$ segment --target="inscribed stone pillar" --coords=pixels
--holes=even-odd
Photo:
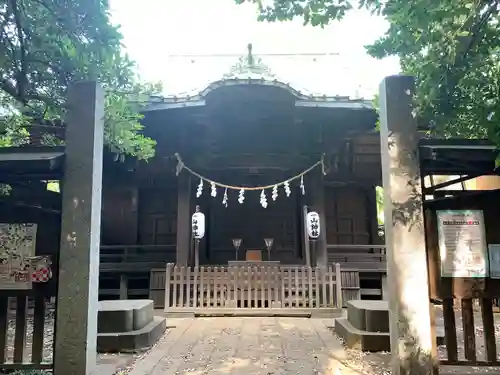
[[[102,89],[96,82],[79,82],[70,87],[68,94],[69,109],[67,121],[64,183],[62,187],[62,211],[56,328],[54,363],[54,375],[87,375],[93,373],[96,363],[96,345],[97,325],[99,258],[102,184],[104,97]]]
[[[385,214],[385,231],[387,250],[391,345],[393,359],[392,374],[431,374],[438,368],[433,357],[431,327],[428,283],[422,203],[422,194],[418,154],[418,137],[416,122],[412,109],[412,97],[414,93],[414,82],[411,76],[391,76],[384,79],[380,86],[380,131]]]
[[[326,267],[328,262],[327,255],[326,225],[325,205],[324,196],[324,186],[323,173],[320,167],[311,173],[312,186],[310,187],[311,191],[311,204],[310,211],[315,211],[319,214],[320,220],[320,235],[315,244],[314,245],[314,254],[315,266],[322,267]]]
[[[176,261],[176,264],[183,266],[187,266],[189,261],[190,248],[191,244],[191,217],[190,206],[191,184],[191,177],[189,173],[185,172],[181,172],[178,177],[178,194],[177,217]]]

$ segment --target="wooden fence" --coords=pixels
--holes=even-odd
[[[342,309],[344,295],[350,299],[359,298],[359,276],[342,273],[339,265],[331,266],[324,269],[296,266],[218,266],[184,267],[168,264],[166,270],[153,270],[151,280],[151,296],[156,303],[156,307],[163,306],[166,312],[180,312],[209,313],[218,310],[261,310],[275,313],[279,310],[310,312],[311,310]],[[343,290],[342,279],[347,279],[349,285]],[[164,293],[164,298],[158,298],[160,293]],[[163,289],[158,288],[163,281]]]
[[[493,366],[499,366],[500,362],[499,343],[500,337],[497,331],[498,327],[493,310],[493,298],[481,298],[477,299],[467,298],[460,299],[446,298],[443,301],[443,318],[445,338],[445,350],[444,359],[442,356],[440,363],[444,365]]]
[[[48,298],[42,293],[34,291],[2,291],[0,297],[0,370],[45,370],[52,369],[52,347],[54,328],[54,320],[46,321],[46,309]]]

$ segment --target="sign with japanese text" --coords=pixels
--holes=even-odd
[[[444,210],[437,213],[440,258],[441,262],[441,277],[447,277],[470,278],[479,278],[488,277],[489,273],[487,249],[485,234],[483,211],[479,210]]]
[[[37,224],[27,223],[0,223],[0,290],[27,289],[32,289],[32,278],[31,261],[35,254]]]
[[[312,239],[316,239],[319,237],[320,233],[320,218],[318,213],[316,212],[308,212],[307,215],[307,228],[308,236]]]

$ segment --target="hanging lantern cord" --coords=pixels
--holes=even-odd
[[[283,185],[286,182],[291,182],[295,180],[299,179],[311,171],[316,167],[321,166],[323,175],[327,173],[325,172],[324,159],[324,155],[322,155],[322,159],[317,162],[302,172],[286,180],[281,182],[263,186],[249,187],[237,186],[229,185],[217,182],[207,178],[192,170],[192,169],[185,165],[182,159],[178,153],[175,153],[175,158],[176,156],[178,162],[176,171],[176,175],[179,175],[182,169],[186,169],[190,173],[195,176],[203,180],[222,188],[237,190],[255,191],[260,190],[265,190],[273,188],[275,186]]]

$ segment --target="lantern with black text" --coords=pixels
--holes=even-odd
[[[307,215],[307,229],[308,235],[310,239],[317,239],[320,235],[320,218],[318,213],[316,212],[308,212]]]
[[[193,238],[199,240],[203,238],[205,234],[205,216],[202,212],[196,211],[192,216],[192,234]]]

